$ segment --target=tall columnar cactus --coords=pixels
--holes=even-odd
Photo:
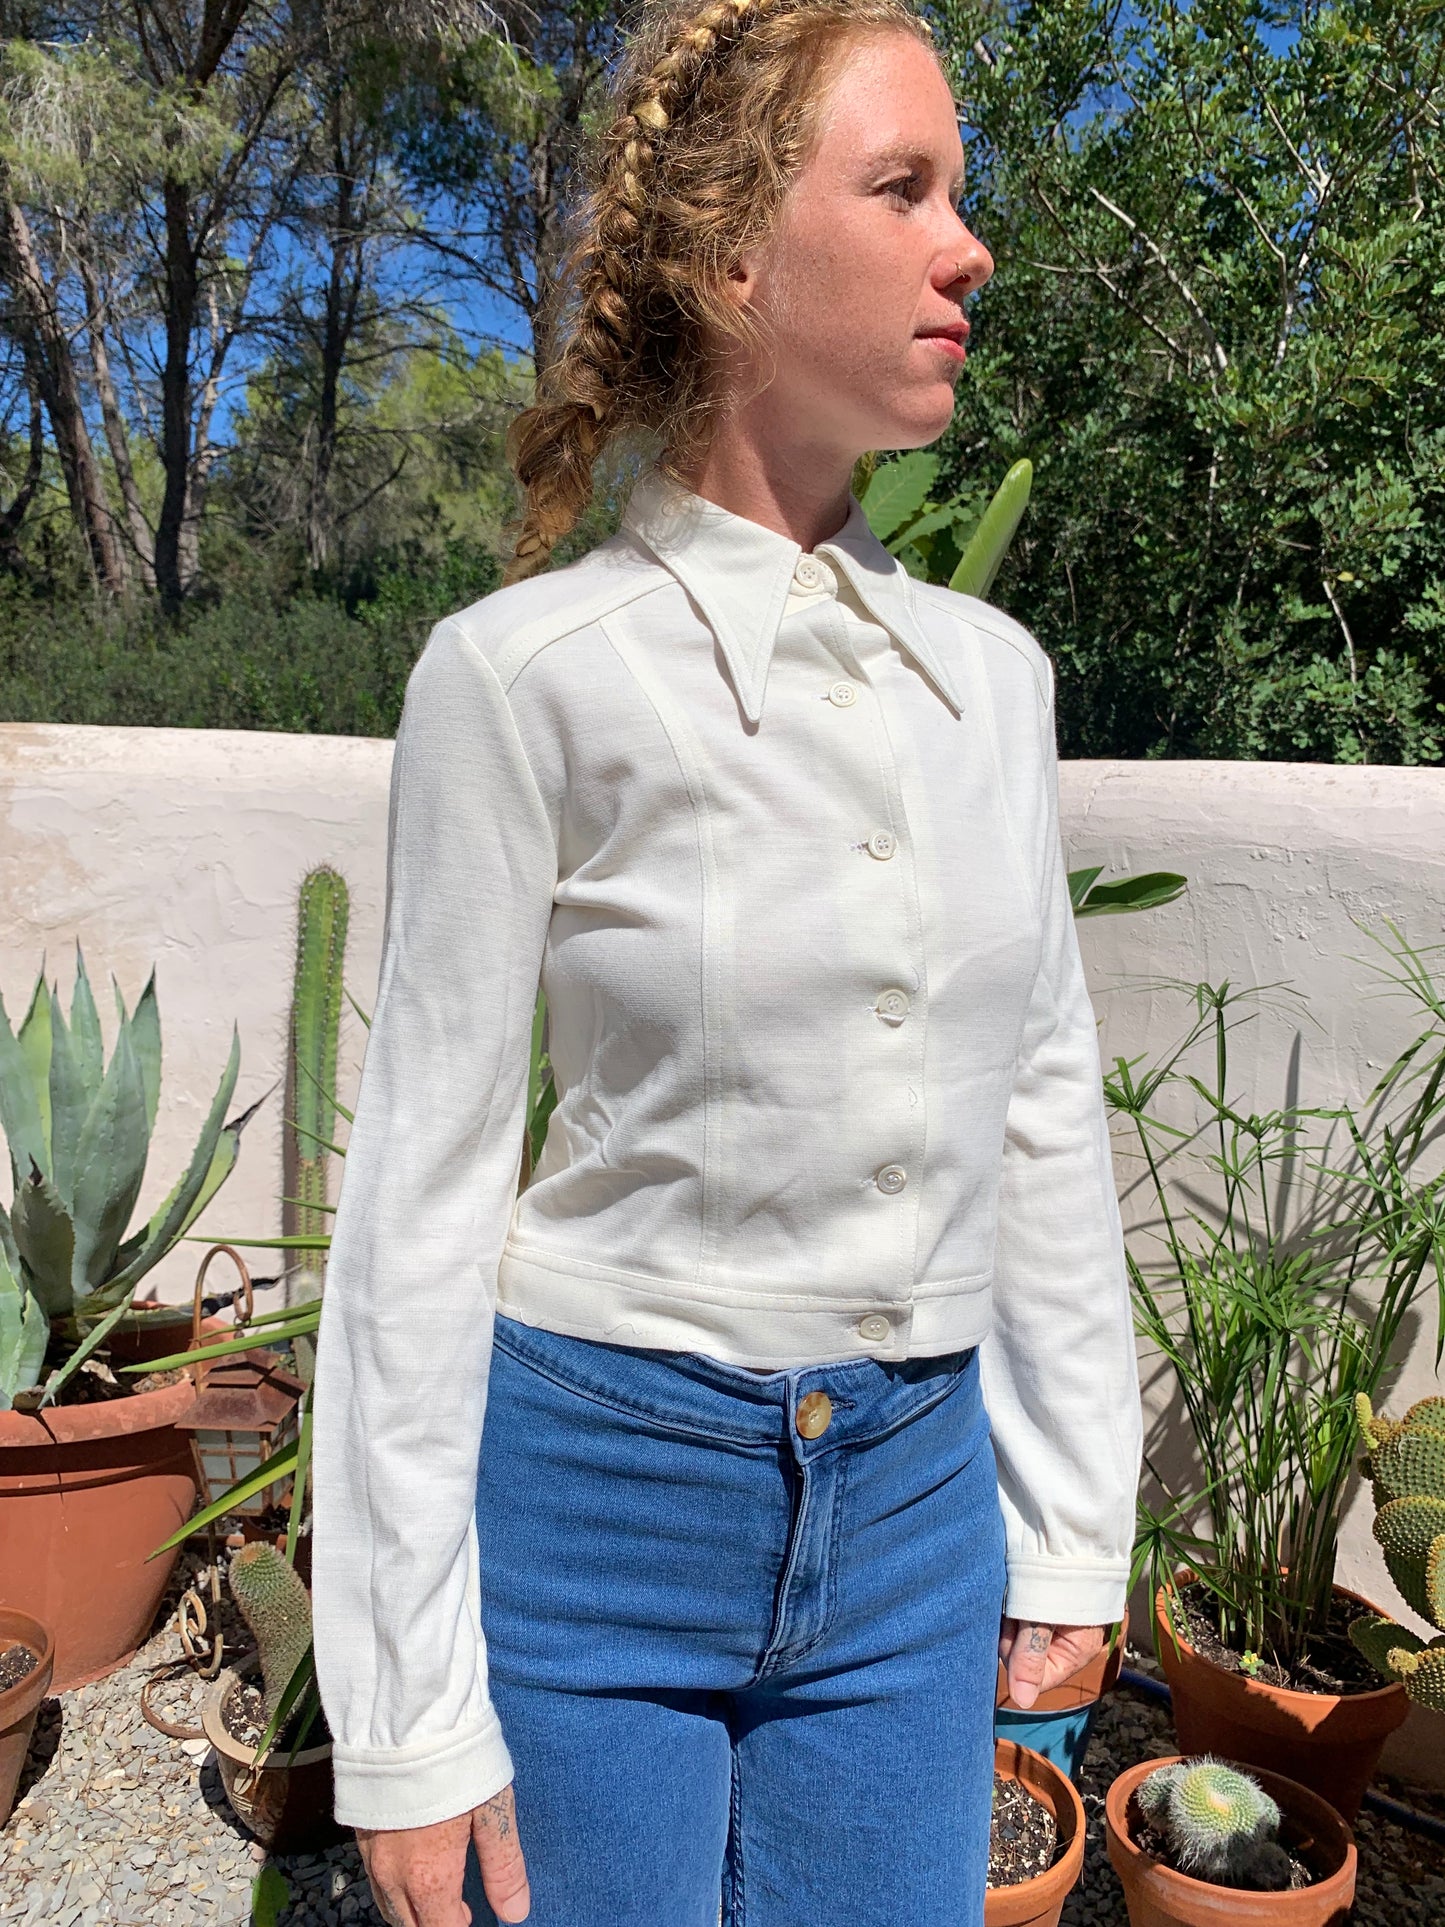
[[[335,1136],[337,1071],[344,960],[349,914],[349,894],[343,877],[331,867],[320,867],[306,877],[299,892],[295,968],[290,1028],[283,1165],[283,1229],[287,1235],[317,1240],[317,1248],[297,1250],[297,1266],[287,1285],[287,1303],[294,1305],[319,1296],[324,1282],[325,1246],[330,1227],[327,1209],[330,1148]]]
[[[146,1224],[129,1236],[125,1232],[143,1181],[156,1116],[161,1076],[161,1034],[153,971],[132,1014],[113,980],[118,1029],[111,1060],[106,1066],[98,1016],[79,944],[68,1026],[57,989],[45,990],[43,961],[24,1021],[14,1033],[0,999],[0,1119],[12,1168],[13,1196],[9,1214],[0,1209],[0,1411],[17,1402],[47,1402],[82,1358],[126,1313],[136,1285],[185,1233],[228,1175],[238,1155],[240,1132],[256,1107],[224,1125],[239,1069],[239,1039],[234,1025],[229,1058],[186,1170]],[[35,1392],[51,1340],[60,1358],[41,1395]]]
[[[1292,1871],[1288,1855],[1278,1843],[1280,1808],[1253,1777],[1207,1756],[1159,1768],[1140,1783],[1135,1796],[1143,1813],[1169,1841],[1178,1871],[1220,1885],[1274,1891],[1290,1887]]]
[[[1414,1612],[1438,1630],[1429,1642],[1381,1615],[1365,1615],[1349,1628],[1355,1646],[1384,1677],[1402,1682],[1413,1700],[1434,1710],[1445,1711],[1445,1397],[1426,1397],[1410,1407],[1401,1422],[1375,1415],[1367,1397],[1357,1399],[1356,1418],[1367,1453],[1363,1468],[1373,1485],[1376,1510],[1374,1533],[1397,1589]]]
[[[264,1681],[263,1722],[272,1720],[286,1687],[307,1653],[312,1637],[311,1600],[306,1586],[291,1563],[271,1542],[262,1540],[246,1543],[233,1554],[228,1570],[231,1593],[256,1642]]]

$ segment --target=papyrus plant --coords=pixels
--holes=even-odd
[[[24,1020],[15,1032],[0,998],[0,1121],[10,1158],[14,1192],[9,1213],[0,1208],[0,1409],[48,1405],[78,1367],[127,1316],[135,1286],[184,1234],[232,1170],[249,1110],[227,1126],[223,1121],[239,1070],[239,1038],[234,1026],[229,1057],[188,1165],[147,1223],[126,1235],[144,1177],[161,1083],[161,1033],[153,970],[132,1014],[113,980],[118,1030],[110,1061],[106,1065],[98,1015],[77,942],[76,975],[68,1025],[56,987],[45,986],[43,961]]]
[[[1396,1364],[1424,1301],[1435,1299],[1438,1366],[1445,1315],[1445,1202],[1440,1175],[1421,1176],[1424,1155],[1439,1139],[1445,1107],[1445,1004],[1423,957],[1387,918],[1392,942],[1368,932],[1390,960],[1370,963],[1414,1005],[1409,1039],[1369,1093],[1367,1114],[1345,1105],[1245,1112],[1232,1089],[1228,1045],[1236,1006],[1283,986],[1170,985],[1194,1002],[1196,1016],[1180,1043],[1152,1067],[1118,1057],[1105,1087],[1112,1112],[1128,1126],[1157,1204],[1156,1250],[1141,1257],[1145,1237],[1132,1238],[1128,1258],[1139,1331],[1170,1374],[1193,1447],[1193,1469],[1175,1482],[1145,1455],[1163,1501],[1143,1500],[1135,1571],[1166,1587],[1178,1566],[1191,1566],[1208,1594],[1226,1644],[1284,1667],[1309,1660],[1329,1621],[1341,1513],[1357,1450],[1356,1399],[1375,1395]],[[1189,1124],[1160,1121],[1155,1106],[1168,1085],[1194,1093]]]

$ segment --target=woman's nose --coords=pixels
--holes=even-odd
[[[945,275],[944,285],[950,287],[962,280],[969,291],[975,292],[983,286],[993,273],[994,261],[988,250],[974,234],[960,222],[955,237],[950,244],[950,259]]]

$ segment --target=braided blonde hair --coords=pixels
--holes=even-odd
[[[727,296],[727,272],[743,250],[765,239],[809,150],[838,56],[851,38],[865,31],[906,30],[931,46],[930,32],[906,0],[710,0],[700,8],[674,0],[647,0],[610,91],[615,114],[583,168],[586,193],[538,335],[553,344],[538,376],[536,402],[514,420],[506,448],[524,503],[506,579],[513,582],[540,569],[592,499],[594,462],[614,437],[638,430],[662,437],[662,465],[677,474],[700,454],[722,399],[715,360],[719,341],[757,344],[756,324]]]

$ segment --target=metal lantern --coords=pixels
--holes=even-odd
[[[187,1416],[175,1421],[177,1429],[189,1433],[202,1502],[208,1505],[297,1438],[300,1402],[305,1392],[305,1382],[283,1367],[277,1353],[260,1347],[231,1356],[200,1361],[191,1369],[197,1385],[197,1396]],[[238,1254],[230,1246],[216,1246],[206,1255],[197,1278],[193,1303],[192,1345],[236,1335],[252,1316],[253,1300],[248,1273]],[[224,1249],[237,1263],[243,1279],[244,1311],[238,1305],[234,1331],[201,1333],[202,1282],[211,1258]],[[285,1474],[230,1509],[240,1518],[259,1518],[281,1505],[292,1480]]]

